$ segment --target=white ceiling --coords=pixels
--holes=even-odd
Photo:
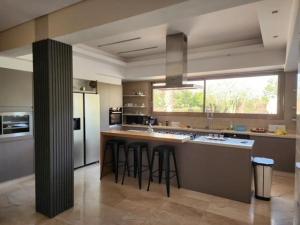
[[[165,24],[158,26],[121,34],[91,41],[84,43],[90,47],[102,50],[120,57],[127,61],[133,60],[135,58],[148,55],[152,55],[165,52],[165,43],[166,35],[171,33],[184,32],[188,37],[188,43],[189,49],[211,46],[254,39],[259,39],[267,47],[274,49],[282,48],[286,44],[288,29],[291,0],[265,0],[258,3],[249,4],[223,10],[191,18],[182,19],[177,21],[171,21]],[[136,38],[140,39],[101,47],[97,46]],[[278,13],[272,14],[272,10],[278,10]],[[273,34],[279,36],[275,41]],[[134,50],[149,48],[141,51]],[[134,51],[129,53],[122,53],[127,51]]]
[[[285,48],[287,43],[287,39],[289,30],[290,18],[292,7],[292,0],[266,0],[257,4],[257,12],[263,41],[266,48]]]
[[[60,9],[76,3],[82,0],[0,0],[0,31],[2,31],[20,24],[33,19],[47,14]]]
[[[73,44],[74,56],[80,56],[83,64],[88,60],[99,65],[94,67],[90,64],[85,65],[87,69],[95,68],[96,74],[109,74],[105,68],[109,67],[113,71],[125,76],[141,79],[146,76],[163,75],[165,67],[165,42],[167,34],[182,32],[186,33],[188,37],[189,52],[189,66],[191,73],[212,73],[239,70],[245,70],[282,69],[289,61],[294,67],[298,61],[294,63],[293,58],[298,59],[294,54],[288,54],[287,48],[298,51],[299,38],[295,39],[299,34],[298,30],[292,30],[298,25],[293,25],[291,17],[291,11],[295,11],[295,15],[300,15],[293,4],[299,0],[263,0],[256,2],[252,0],[250,4],[243,3],[249,0],[189,0],[184,3],[164,9],[154,11],[78,32],[61,37],[56,40]],[[30,49],[23,54],[17,52],[13,57],[24,55],[17,58],[28,62],[32,61],[30,53]],[[102,47],[97,46],[114,42],[118,42],[135,38],[139,38],[135,40]],[[137,50],[143,48],[157,47],[156,48],[128,53],[119,53],[121,52]],[[289,47],[292,38],[297,47]],[[0,25],[1,23],[1,11],[0,7]],[[216,7],[220,2],[222,6]],[[203,6],[202,2],[208,2]],[[242,4],[234,4],[238,1]],[[278,11],[276,14],[271,11]]]

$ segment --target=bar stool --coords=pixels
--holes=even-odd
[[[148,182],[148,186],[147,191],[149,191],[150,187],[150,183],[153,178],[153,174],[157,172],[158,172],[159,183],[161,183],[162,177],[162,173],[165,172],[165,176],[164,178],[166,183],[167,195],[169,198],[170,196],[170,179],[171,179],[176,176],[178,189],[179,187],[180,189],[180,183],[178,173],[177,165],[174,146],[168,145],[161,145],[154,147],[151,160],[151,165],[150,174]],[[154,171],[153,170],[154,160],[156,155],[158,155],[158,169]],[[171,170],[170,165],[170,156],[172,156],[175,170]],[[172,177],[169,173],[173,173]]]
[[[134,167],[134,175],[135,179],[137,174],[138,175],[138,179],[139,189],[141,189],[142,185],[142,173],[148,170],[150,173],[150,154],[147,142],[134,142],[129,144],[128,143],[127,149],[125,153],[125,161],[124,168],[123,172],[122,185],[124,184],[125,174],[127,170],[128,172],[128,176],[130,176],[130,168]],[[133,154],[133,165],[129,165],[129,153],[132,152]],[[143,152],[147,153],[146,154],[147,160],[147,164],[149,165],[143,165]]]
[[[115,175],[115,182],[118,183],[118,178],[119,166],[120,166],[126,163],[123,161],[124,162],[119,161],[120,148],[121,150],[122,148],[125,154],[126,150],[126,142],[125,140],[113,139],[108,141],[107,140],[105,147],[103,158],[103,164],[101,168],[101,172],[100,179],[101,180],[103,176],[103,170],[104,166],[108,165],[112,165],[112,169]],[[108,162],[106,162],[106,155],[108,151],[111,151],[112,153],[112,160]]]

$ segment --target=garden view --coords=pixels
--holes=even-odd
[[[235,78],[217,79],[202,81],[197,81],[198,86],[194,88],[166,89],[161,89],[157,88],[153,89],[153,111],[158,112],[203,112],[204,108],[212,111],[216,113],[235,113],[258,114],[277,114],[278,90],[278,75],[270,75],[268,76],[244,77]],[[204,104],[204,98],[205,100],[205,107]]]

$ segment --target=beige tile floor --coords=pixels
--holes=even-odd
[[[188,190],[172,187],[170,198],[165,197],[165,189],[164,185],[153,184],[149,193],[145,189],[145,181],[143,190],[138,190],[136,181],[132,178],[127,178],[124,186],[113,183],[113,176],[106,176],[101,183],[99,180],[99,165],[94,165],[75,171],[75,207],[59,215],[53,219],[49,219],[35,212],[34,199],[34,177],[32,176],[9,182],[0,184],[0,225],[27,225],[31,224],[52,225],[81,225],[85,224],[92,225],[185,225],[244,225],[248,224],[265,225],[289,225],[293,224],[293,215],[294,211],[293,192],[294,187],[292,174],[275,172],[274,176],[272,192],[273,197],[271,201],[267,202],[253,199],[251,204],[247,204]]]

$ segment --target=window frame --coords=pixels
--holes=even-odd
[[[239,118],[262,119],[267,119],[282,120],[284,116],[284,107],[285,77],[285,73],[282,71],[264,71],[260,72],[241,74],[243,73],[235,74],[209,75],[200,76],[196,77],[192,77],[187,80],[192,81],[197,81],[204,80],[204,91],[203,108],[203,112],[165,112],[153,111],[153,89],[158,89],[162,88],[153,86],[154,83],[160,83],[165,81],[158,80],[151,82],[151,111],[152,115],[157,116],[193,116],[206,117],[207,113],[205,112],[206,102],[206,81],[209,80],[225,79],[234,78],[253,77],[266,76],[270,76],[274,75],[278,76],[278,86],[277,109],[277,114],[262,114],[240,113],[214,113],[214,118]]]
[[[202,110],[204,112],[169,112],[157,111],[153,111],[153,90],[156,89],[160,89],[162,88],[158,86],[154,86],[152,85],[156,83],[160,83],[163,81],[158,81],[154,82],[151,82],[151,110],[152,114],[162,114],[160,115],[168,114],[185,115],[185,114],[192,115],[196,115],[203,114],[205,111],[205,103],[203,99],[203,103]],[[203,91],[204,95],[204,100],[205,98],[205,80],[204,83],[204,87]],[[192,89],[194,88],[188,87],[185,88],[188,89]],[[202,81],[200,80],[191,80],[194,81]]]

